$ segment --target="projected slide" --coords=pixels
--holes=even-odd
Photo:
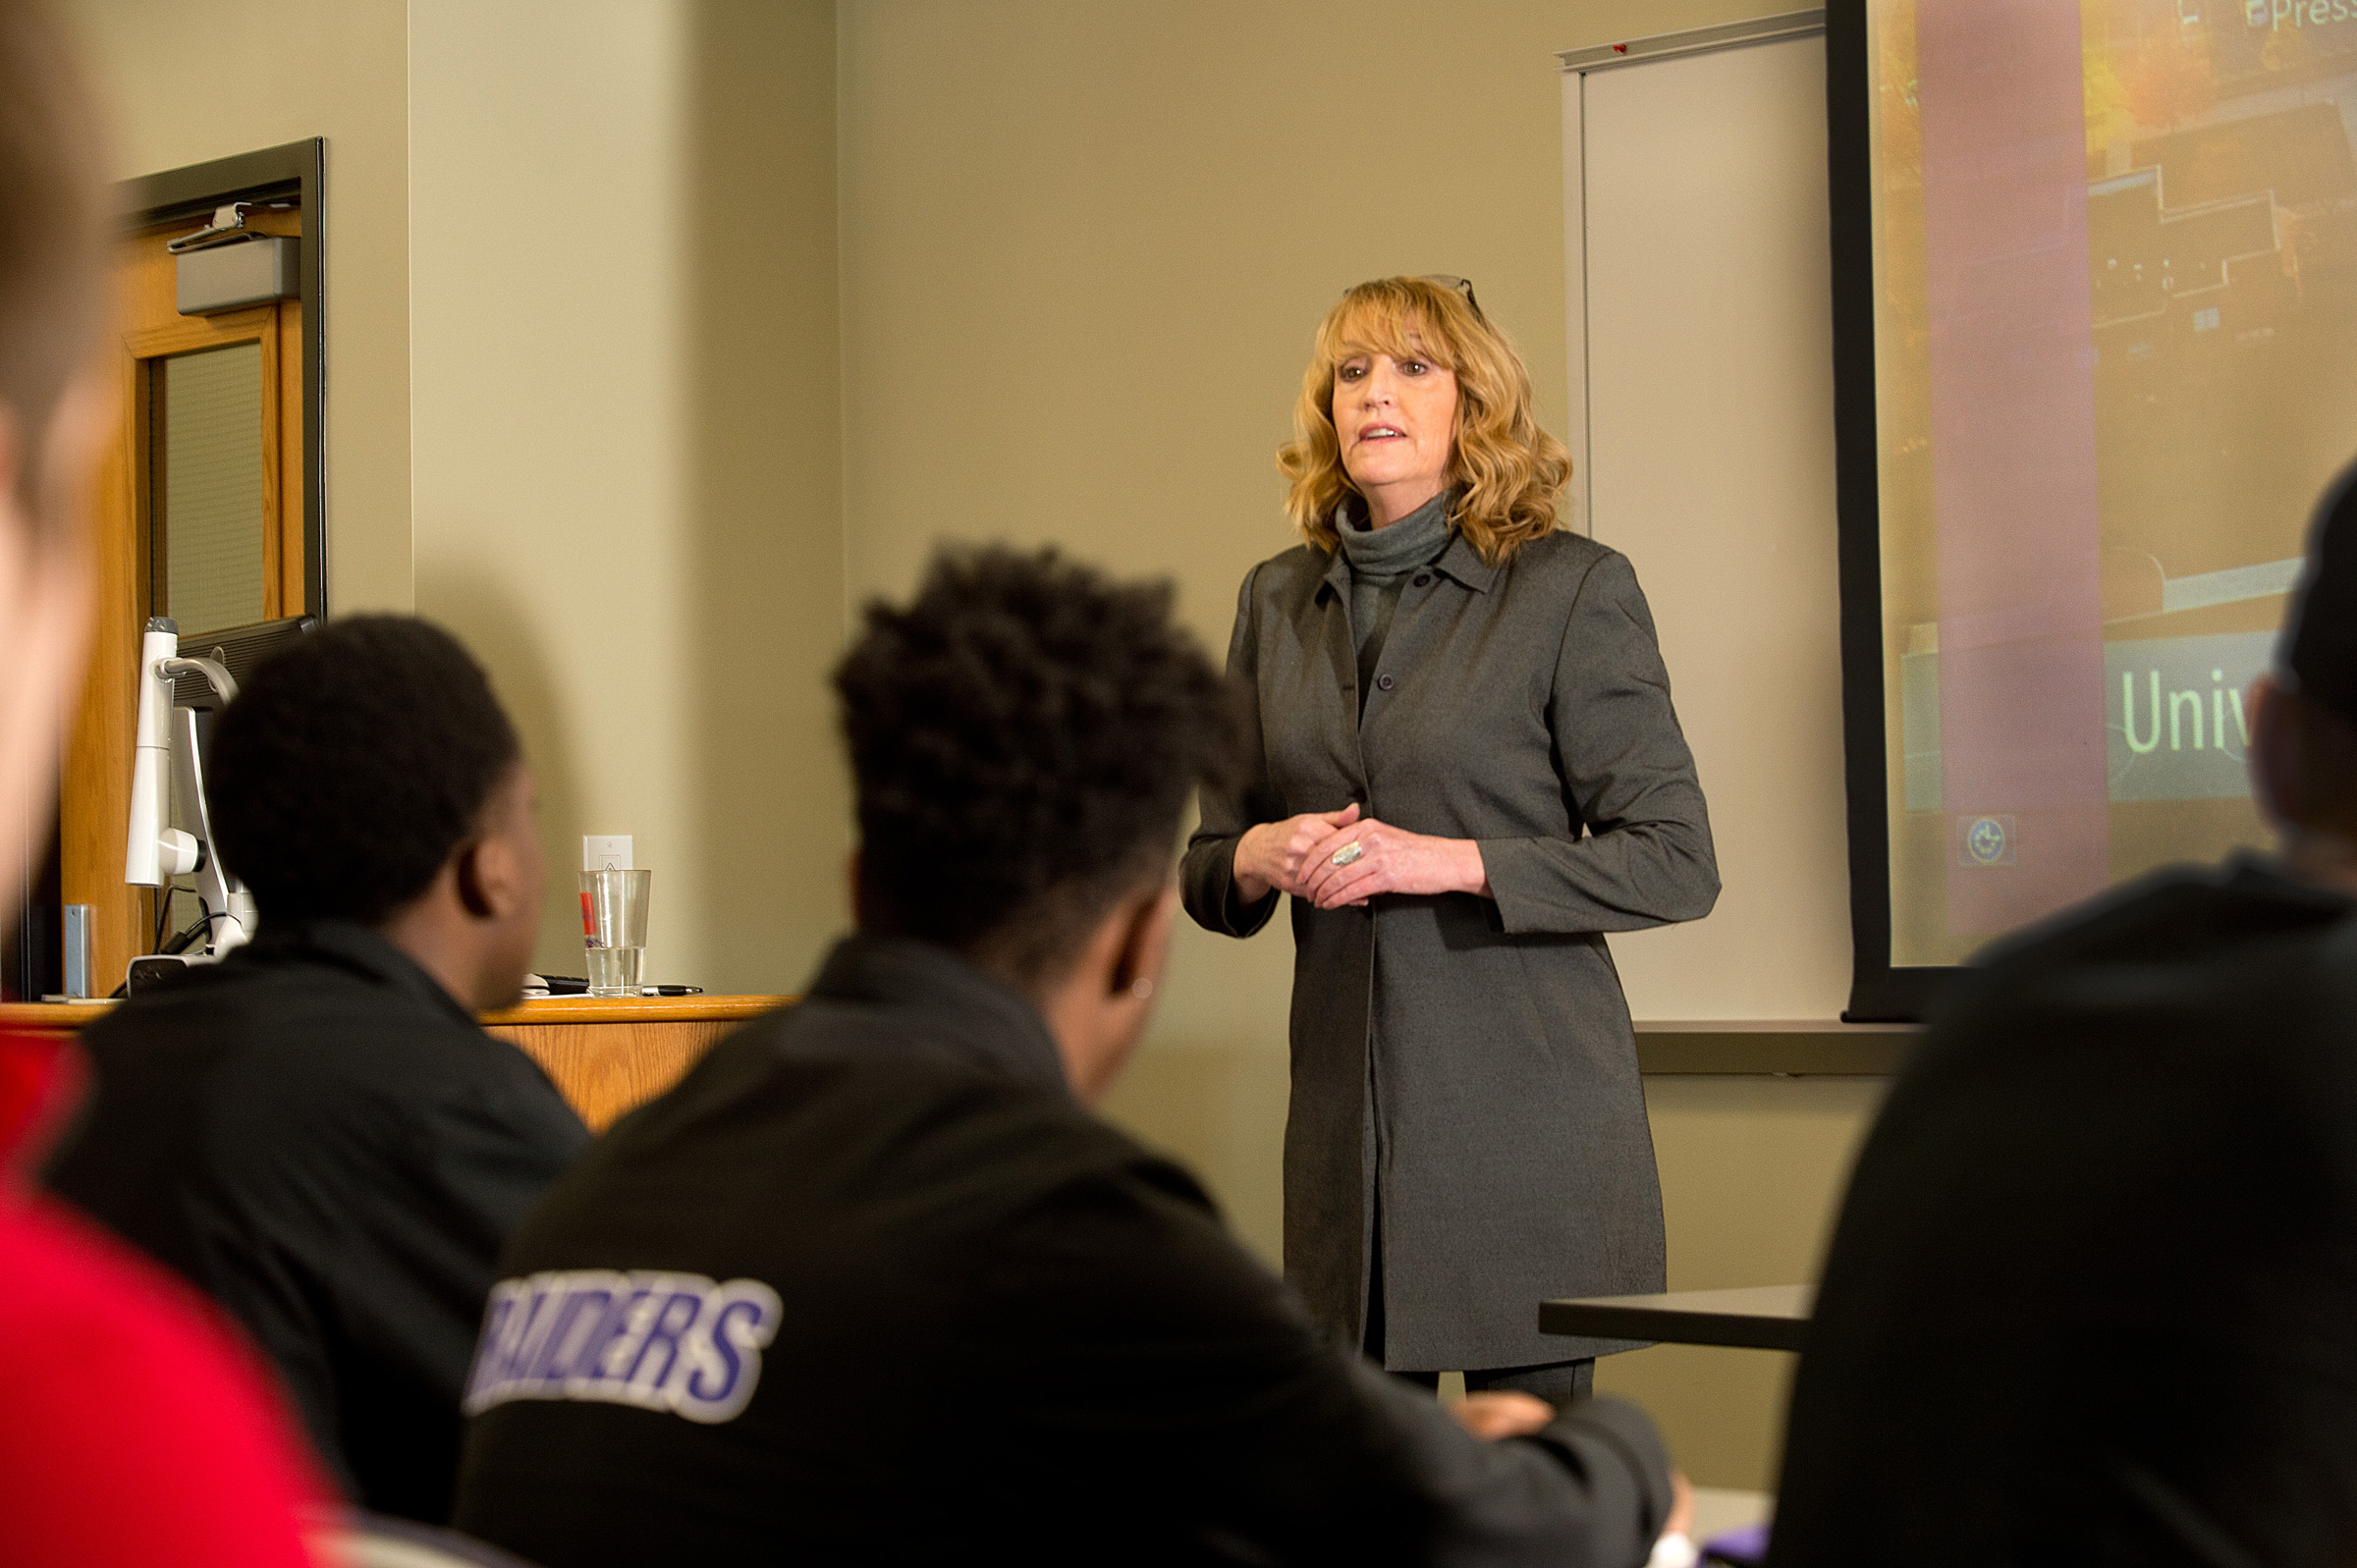
[[[2316,498],[2357,450],[2357,0],[1867,0],[1876,409],[1889,813],[1891,967],[1957,964],[1990,939],[2156,866],[2265,841],[2244,774],[2250,681],[2266,669]]]

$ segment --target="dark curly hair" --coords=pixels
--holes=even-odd
[[[1236,753],[1238,710],[1231,690],[1192,636],[1172,622],[1169,584],[1118,584],[1056,554],[988,549],[942,551],[906,610],[871,603],[861,635],[833,676],[856,783],[864,929],[935,942],[1028,982],[1060,973],[1076,944],[1116,898],[1168,873],[1185,801],[1198,783],[1223,777]]]
[[[226,868],[247,885],[265,921],[337,917],[374,926],[424,892],[455,848],[476,829],[486,804],[521,755],[518,736],[479,665],[453,636],[427,622],[405,616],[371,615],[334,621],[264,661],[220,717],[208,760],[206,795],[217,847]]]

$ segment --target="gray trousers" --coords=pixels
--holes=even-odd
[[[1466,1392],[1508,1390],[1528,1392],[1561,1410],[1593,1397],[1594,1359],[1586,1358],[1572,1361],[1525,1367],[1464,1371]],[[1401,1372],[1392,1375],[1419,1386],[1437,1391],[1440,1373]]]

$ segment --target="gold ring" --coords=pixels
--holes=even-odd
[[[1362,857],[1364,851],[1360,842],[1353,840],[1341,848],[1331,858],[1331,863],[1338,867],[1348,866]]]

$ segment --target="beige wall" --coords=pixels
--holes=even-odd
[[[824,676],[844,642],[845,599],[838,312],[836,7],[827,0],[698,0],[689,23],[693,62],[691,173],[697,234],[689,265],[689,482],[694,524],[687,582],[694,615],[693,752],[685,761],[694,782],[695,855],[704,884],[706,934],[697,979],[714,991],[795,992],[849,918],[842,869],[850,846],[849,794]]]
[[[406,97],[407,8],[403,0],[61,0],[93,50],[96,78],[117,117],[116,167],[126,177],[152,173],[324,135],[329,240],[325,254],[328,402],[324,451],[330,605],[337,611],[410,607],[412,595],[410,523],[408,107]]]
[[[646,976],[730,991],[779,991],[796,983],[836,911],[844,834],[817,677],[842,629],[834,320],[832,9],[742,0],[527,0],[492,7],[462,0],[414,0],[410,9],[412,363],[417,606],[470,641],[516,711],[543,784],[542,824],[553,873],[539,962],[556,973],[581,972],[576,891],[582,833],[631,834],[638,864],[656,870]]]
[[[1463,273],[1526,353],[1544,419],[1561,434],[1566,398],[1560,99],[1554,50],[1789,9],[1783,0],[1520,0],[1112,6],[1089,0],[850,0],[840,10],[845,490],[849,586],[854,596],[902,591],[942,536],[1052,541],[1129,572],[1175,576],[1188,622],[1223,649],[1243,570],[1288,545],[1272,455],[1287,429],[1311,328],[1343,287],[1374,274]],[[1695,1078],[1648,1086],[1669,1214],[1672,1285],[1756,1283],[1806,1278],[1877,1085]],[[1112,1104],[1114,1114],[1201,1169],[1249,1242],[1273,1259],[1279,1248],[1289,946],[1281,922],[1246,944],[1183,930],[1154,1034]],[[1700,1481],[1764,1485],[1781,1411],[1781,1357],[1657,1349],[1608,1367],[1604,1382],[1647,1397]]]
[[[554,0],[486,7],[462,0],[415,0],[410,5],[413,462],[418,610],[455,629],[483,659],[518,718],[540,778],[551,880],[539,963],[577,974],[579,835],[632,833],[639,863],[659,870],[647,954],[650,975],[671,980],[703,940],[699,880],[680,875],[689,808],[678,759],[688,738],[681,693],[687,654],[685,348],[686,35],[681,7],[621,0],[576,5]]]

